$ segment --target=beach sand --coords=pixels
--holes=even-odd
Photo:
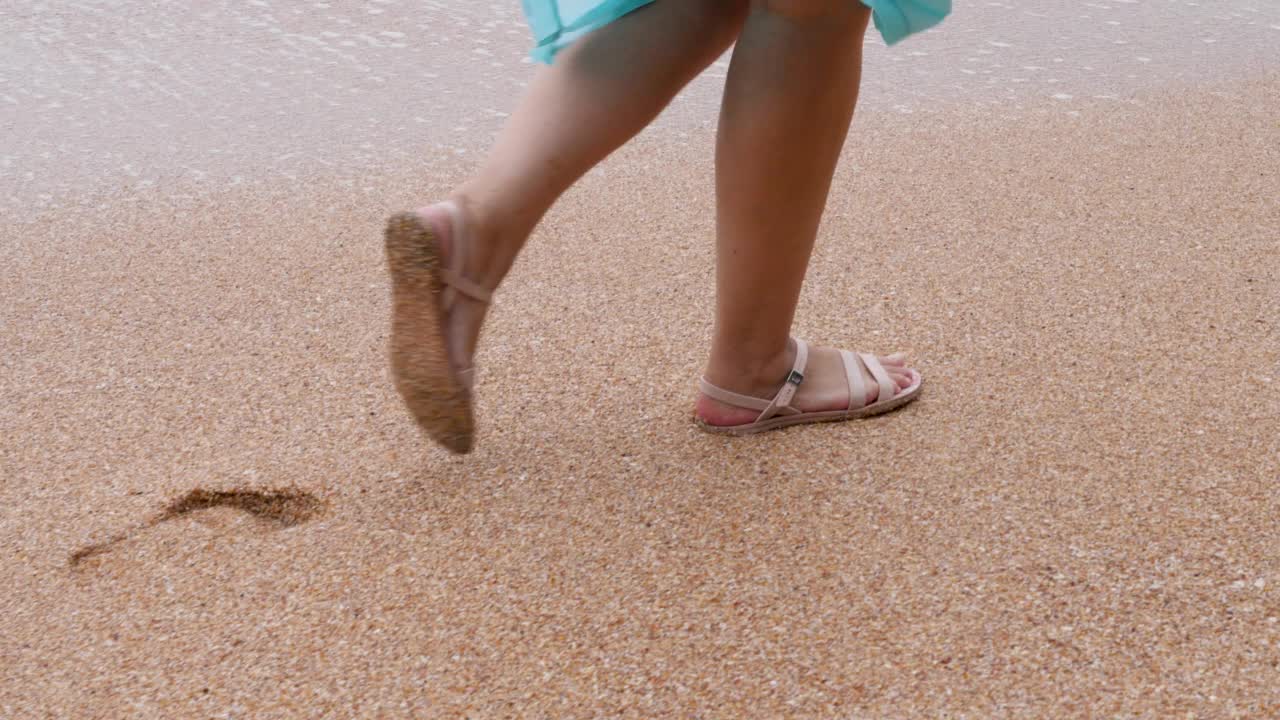
[[[74,169],[66,167],[65,198],[10,213],[0,251],[0,710],[2,718],[548,717],[869,718],[946,717],[1278,717],[1280,701],[1280,75],[1260,71],[1232,81],[1177,83],[1099,98],[1027,98],[996,112],[967,104],[907,113],[872,107],[854,122],[798,314],[798,336],[859,350],[907,350],[927,380],[921,400],[884,418],[730,439],[700,433],[690,416],[711,326],[713,259],[712,128],[647,133],[585,178],[550,213],[500,292],[477,358],[479,435],[474,455],[453,457],[424,441],[399,403],[386,366],[389,294],[380,234],[387,215],[439,196],[473,166],[475,154],[387,152],[366,164],[212,187],[185,178],[74,190]]]

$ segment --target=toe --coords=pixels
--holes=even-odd
[[[912,381],[912,378],[909,372],[905,370],[889,370],[890,377],[892,378],[899,390],[909,387]]]
[[[888,355],[879,356],[879,359],[886,368],[891,367],[904,367],[906,360],[906,353],[899,352]]]

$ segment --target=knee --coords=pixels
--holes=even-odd
[[[858,0],[753,0],[752,7],[753,11],[766,13],[791,22],[808,25],[817,23],[829,27],[865,27],[870,17],[870,10]]]

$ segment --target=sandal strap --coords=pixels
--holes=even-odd
[[[720,402],[742,408],[757,410],[763,410],[769,407],[770,402],[766,400],[736,393],[723,389],[708,382],[705,377],[700,380],[699,386],[702,393]]]
[[[440,276],[445,286],[441,302],[446,311],[452,307],[458,296],[462,295],[481,302],[488,303],[492,300],[492,291],[463,276],[466,256],[470,247],[461,210],[455,202],[446,200],[438,204],[449,213],[452,244],[452,250],[449,266],[440,270]],[[457,375],[460,383],[469,391],[475,386],[475,367],[471,366],[458,371]]]
[[[859,357],[849,350],[841,350],[840,352],[849,390],[849,397],[848,412],[854,412],[866,406],[866,385],[863,377],[861,361]]]
[[[762,411],[754,422],[761,422],[779,414],[800,414],[799,410],[789,405],[804,377],[803,373],[807,364],[808,352],[807,344],[803,340],[794,338],[797,348],[795,362],[782,387],[771,401],[732,392],[718,387],[708,382],[705,377],[700,380],[700,389],[706,395],[721,402],[739,407]]]
[[[895,396],[897,392],[896,384],[885,370],[875,355],[870,353],[858,353],[860,358],[878,384],[879,392],[876,402],[887,400]]]
[[[446,285],[446,292],[451,290],[475,300],[487,303],[492,300],[492,292],[480,285],[462,276],[452,269],[442,271],[441,276]],[[451,305],[453,298],[447,296],[445,302],[446,306]]]
[[[473,389],[475,384],[475,367],[473,366],[458,371],[457,374],[459,380],[463,386],[469,391]]]
[[[451,307],[459,293],[477,301],[488,303],[492,298],[492,291],[463,276],[463,269],[465,262],[465,256],[469,248],[468,242],[464,241],[464,225],[461,209],[452,201],[443,201],[439,205],[447,210],[450,216],[452,236],[452,255],[448,268],[441,270],[441,277],[446,286],[442,301],[446,309]]]

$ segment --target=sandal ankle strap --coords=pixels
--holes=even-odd
[[[724,403],[742,408],[762,411],[755,422],[761,422],[779,414],[799,414],[801,411],[791,406],[790,403],[804,378],[803,374],[807,365],[808,351],[807,342],[793,337],[797,347],[796,356],[792,368],[782,386],[771,401],[732,392],[718,387],[707,381],[704,376],[700,381],[700,390],[709,397]]]
[[[459,294],[484,303],[491,303],[493,292],[481,285],[463,276],[466,255],[469,250],[469,238],[466,239],[464,222],[461,210],[455,202],[447,200],[438,204],[449,213],[452,236],[452,251],[449,266],[440,272],[446,287],[442,302],[446,309],[452,306]]]

